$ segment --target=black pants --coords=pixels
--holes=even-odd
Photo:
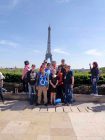
[[[4,98],[2,92],[2,88],[0,88],[0,95],[2,102],[4,102]]]
[[[28,92],[28,83],[24,78],[22,82],[23,82],[23,90],[24,92]]]
[[[64,101],[64,95],[63,86],[62,85],[58,85],[57,88],[57,98],[60,98],[63,103]]]

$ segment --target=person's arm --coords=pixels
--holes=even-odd
[[[0,80],[1,89],[3,86],[3,80],[4,79]]]
[[[71,84],[73,88],[74,85],[74,75],[72,70],[71,73],[71,77],[72,75],[71,80]]]
[[[91,63],[89,64],[90,68],[90,73],[92,73],[92,70]]]
[[[6,76],[2,75],[2,79],[5,79],[5,77]]]
[[[51,81],[50,79],[50,83],[54,88],[54,85]]]
[[[58,79],[55,86],[55,88],[58,84]]]
[[[90,67],[90,71],[92,68],[91,67],[91,63],[89,65]]]
[[[74,76],[72,76],[72,85],[74,85]]]
[[[35,86],[37,86],[37,74],[36,72],[35,81]]]
[[[39,84],[39,73],[37,73],[36,80],[36,86],[40,85]]]
[[[100,71],[97,67],[97,76],[100,77]]]
[[[30,80],[30,71],[28,71],[27,74],[27,81],[29,84]]]
[[[23,68],[22,75],[22,81],[23,79],[25,74],[23,73],[25,73]]]
[[[50,77],[47,73],[47,77],[48,85],[47,87],[49,88],[49,85]]]

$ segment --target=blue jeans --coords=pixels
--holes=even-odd
[[[36,94],[35,87],[35,85],[30,85],[29,83],[28,87],[29,93],[29,99],[31,94]]]
[[[97,85],[99,78],[97,77],[93,78],[95,77],[91,78],[92,86],[92,91],[94,94],[98,94],[98,89]]]
[[[0,88],[0,95],[2,102],[4,102],[3,93],[2,95],[3,91],[1,87]]]
[[[65,103],[71,103],[73,99],[73,89],[70,84],[66,84],[68,85],[65,85]]]
[[[35,84],[34,86],[29,84],[29,88],[28,86],[29,90],[29,97],[30,105],[33,105],[36,100],[35,97],[36,97]]]

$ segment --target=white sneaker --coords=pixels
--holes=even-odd
[[[94,96],[100,96],[98,94],[94,94]]]

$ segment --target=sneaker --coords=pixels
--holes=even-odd
[[[93,93],[89,94],[93,96],[95,94]]]
[[[66,103],[63,105],[68,106],[70,105],[70,103]]]
[[[98,94],[94,94],[94,96],[100,96]]]
[[[38,106],[42,104],[36,103],[36,106]]]
[[[44,104],[46,106],[49,104],[46,104],[48,103]]]

